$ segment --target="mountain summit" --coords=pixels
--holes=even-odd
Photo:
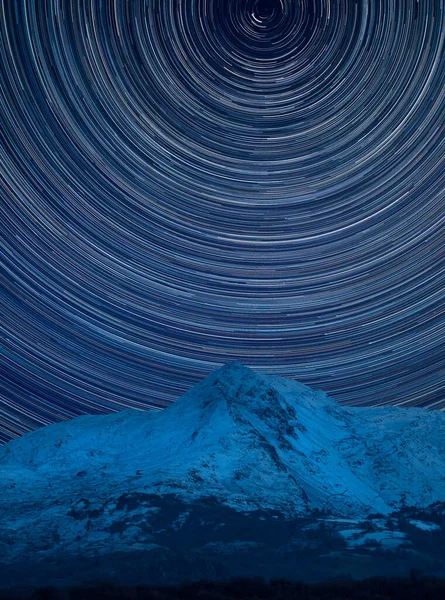
[[[3,556],[18,557],[36,547],[51,533],[56,543],[73,549],[87,537],[93,545],[115,544],[126,503],[142,497],[175,498],[185,503],[209,499],[236,511],[274,510],[288,518],[320,511],[345,518],[362,518],[372,513],[386,515],[405,506],[423,508],[445,499],[445,414],[421,409],[379,408],[344,408],[324,394],[291,380],[261,375],[237,362],[231,362],[211,374],[163,411],[128,410],[115,414],[81,417],[42,428],[0,447],[0,475],[2,490],[0,501],[0,544]],[[119,540],[131,540],[131,547],[148,544],[139,537],[145,528],[136,520],[121,530]],[[149,508],[139,518],[146,522]]]

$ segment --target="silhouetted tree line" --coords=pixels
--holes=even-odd
[[[311,584],[281,580],[267,582],[260,578],[239,578],[224,582],[216,582],[202,581],[194,583],[186,583],[176,586],[143,586],[129,587],[111,584],[99,584],[93,587],[75,587],[67,589],[45,588],[37,589],[24,595],[13,595],[0,591],[0,600],[16,598],[30,598],[34,600],[101,600],[128,599],[155,600],[347,600],[351,599],[370,600],[443,600],[445,596],[445,580],[423,577],[413,569],[410,579],[384,578],[376,578],[359,581],[350,580]]]

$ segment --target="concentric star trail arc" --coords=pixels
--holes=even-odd
[[[435,0],[176,0],[1,0],[0,5],[0,159],[2,319],[0,442],[42,425],[81,414],[166,406],[194,383],[227,360],[238,359],[258,371],[292,377],[324,390],[341,402],[354,405],[387,404],[445,407],[445,249],[445,8]]]

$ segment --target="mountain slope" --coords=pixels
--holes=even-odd
[[[289,518],[310,513],[316,509],[344,517],[363,517],[371,513],[389,514],[404,505],[421,508],[445,499],[445,414],[418,409],[376,408],[344,409],[324,394],[290,380],[259,375],[239,363],[229,363],[198,384],[165,411],[131,411],[109,415],[84,417],[42,428],[0,448],[0,549],[5,557],[14,560],[30,552],[49,552],[48,535],[53,541],[49,546],[73,550],[89,546],[102,553],[118,549],[156,547],[156,540],[148,524],[156,509],[147,497],[176,497],[187,503],[209,498],[238,511],[277,510]],[[134,521],[122,523],[122,511],[132,504],[137,508]]]

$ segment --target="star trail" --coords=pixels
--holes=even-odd
[[[228,360],[239,360],[259,372],[283,375],[323,389],[340,402],[354,405],[393,404],[445,408],[445,7],[435,0],[0,0],[1,387],[0,442],[41,425],[86,413],[96,414],[131,408],[164,408],[194,383]]]

